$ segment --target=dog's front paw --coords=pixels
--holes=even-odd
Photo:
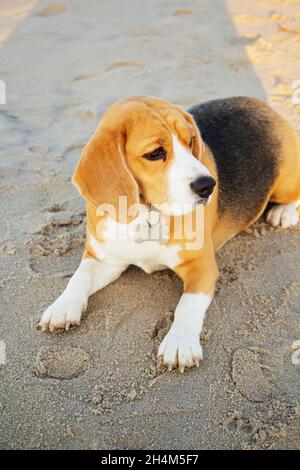
[[[200,362],[203,358],[202,349],[199,338],[199,335],[190,329],[173,325],[163,340],[159,347],[158,354],[158,363],[167,366],[170,371],[178,366],[179,372],[184,372],[185,367],[191,367],[195,365],[199,367]]]
[[[42,331],[46,331],[48,328],[52,333],[56,328],[60,328],[68,330],[71,325],[79,325],[81,319],[82,313],[85,308],[85,304],[77,300],[67,298],[63,296],[58,297],[56,301],[46,309],[41,318],[39,325],[42,329]]]

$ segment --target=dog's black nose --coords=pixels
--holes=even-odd
[[[202,198],[208,198],[211,194],[213,191],[216,181],[210,176],[203,176],[199,177],[190,184],[191,188],[193,192],[194,192]]]

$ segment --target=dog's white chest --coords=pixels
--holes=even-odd
[[[127,265],[132,264],[138,266],[148,273],[167,268],[174,268],[180,261],[178,254],[180,246],[176,244],[169,246],[167,244],[169,238],[169,234],[167,222],[160,219],[157,214],[157,221],[153,215],[151,221],[151,216],[148,211],[127,225],[117,223],[112,219],[108,217],[103,234],[104,243],[100,243],[92,236],[89,237],[89,242],[95,253],[98,259],[114,264],[123,264]]]
[[[167,268],[174,268],[180,261],[178,254],[180,246],[176,244],[169,246],[167,244],[169,236],[167,224],[160,220],[157,223],[149,224],[149,214],[144,215],[136,219],[128,225],[116,223],[113,219],[108,218],[103,234],[104,243],[100,243],[92,236],[89,237],[89,242],[98,259],[114,264],[133,264],[141,268],[148,273]]]

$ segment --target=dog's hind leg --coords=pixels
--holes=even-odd
[[[289,204],[277,204],[272,207],[269,211],[267,215],[267,221],[275,227],[280,226],[283,228],[287,228],[291,226],[296,226],[299,221],[299,215],[300,199],[299,199]]]
[[[126,265],[114,265],[102,262],[93,257],[89,256],[85,254],[78,268],[69,281],[63,293],[57,298],[53,304],[49,306],[43,314],[39,324],[43,331],[49,330],[53,331],[57,328],[63,328],[68,330],[70,325],[74,324],[79,325],[82,314],[87,305],[88,299],[92,294],[106,286],[118,278],[127,267]]]
[[[279,173],[270,197],[270,202],[275,203],[273,207],[269,211],[267,215],[267,221],[274,226],[280,226],[284,228],[297,225],[299,220],[300,196],[300,145],[296,133],[292,127],[287,125],[282,143],[282,148],[279,169]]]

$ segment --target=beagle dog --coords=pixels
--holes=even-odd
[[[255,98],[235,97],[211,101],[193,107],[187,112],[163,100],[147,96],[136,96],[114,103],[104,114],[97,129],[85,147],[73,177],[73,182],[87,203],[87,232],[85,249],[81,263],[62,294],[43,314],[40,323],[42,330],[69,329],[70,325],[78,325],[90,296],[118,278],[131,263],[148,272],[168,268],[176,272],[183,282],[183,293],[176,308],[173,324],[157,350],[159,362],[171,369],[178,368],[181,372],[187,367],[198,366],[203,354],[199,339],[206,311],[210,305],[219,274],[215,256],[215,251],[234,235],[244,230],[261,216],[269,202],[275,203],[268,213],[267,220],[274,226],[289,227],[297,224],[299,219],[298,208],[300,204],[300,146],[295,131],[288,122],[267,105]]]

